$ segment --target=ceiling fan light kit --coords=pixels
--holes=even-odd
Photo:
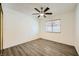
[[[44,13],[41,13],[40,16],[44,16]]]

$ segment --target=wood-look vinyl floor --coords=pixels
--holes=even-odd
[[[74,47],[72,46],[67,45],[55,42],[43,39],[40,38],[40,39],[35,40],[22,44],[9,48],[5,49],[3,52],[3,56],[77,56],[78,55]]]

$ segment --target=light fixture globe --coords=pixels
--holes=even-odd
[[[44,16],[44,13],[40,13],[40,16]]]

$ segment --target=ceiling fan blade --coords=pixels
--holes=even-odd
[[[31,15],[39,15],[39,13],[34,13]]]
[[[40,16],[39,14],[38,19]]]
[[[45,14],[44,17],[45,18],[46,18]]]
[[[48,6],[44,11],[45,12],[49,10]]]
[[[52,13],[44,13],[47,15],[52,15]]]
[[[37,11],[40,12],[37,8],[33,8]]]

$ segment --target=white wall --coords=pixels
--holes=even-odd
[[[4,21],[3,26],[3,47],[6,48],[14,46],[18,44],[24,43],[31,40],[36,39],[38,38],[37,33],[38,35],[38,23],[32,16],[31,18],[32,15],[27,14],[29,13],[25,14],[27,13],[22,13],[17,11],[14,9],[9,8],[7,4],[3,4],[2,8],[3,7],[4,16],[3,23]]]
[[[78,53],[79,55],[79,4],[77,4],[76,11],[76,27],[75,32],[76,30],[76,35],[75,40],[76,38],[75,42],[75,46]]]
[[[75,21],[74,23],[75,19],[74,21],[74,10],[72,11],[70,11],[61,15],[57,15],[52,17],[51,19],[50,17],[50,20],[57,19],[61,19],[61,33],[49,33],[45,32],[45,25],[46,19],[40,21],[42,22],[39,24],[41,24],[40,26],[41,28],[40,30],[41,34],[40,32],[40,37],[46,39],[58,42],[70,45],[74,45],[73,41],[74,43],[74,36],[75,38],[74,33],[75,29],[74,28],[75,24],[74,26]]]

